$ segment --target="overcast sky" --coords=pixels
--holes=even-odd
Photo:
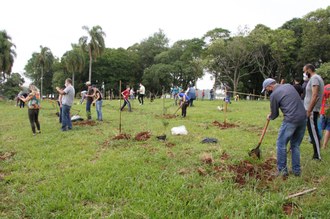
[[[32,52],[40,52],[40,45],[50,48],[56,57],[60,57],[67,51],[71,49],[71,43],[77,43],[79,38],[87,33],[81,27],[85,25],[89,27],[100,25],[106,34],[105,42],[107,48],[125,48],[141,41],[161,29],[170,40],[170,45],[179,40],[201,37],[208,31],[218,27],[227,29],[233,33],[237,32],[238,28],[246,26],[252,29],[258,24],[263,24],[273,29],[279,28],[283,23],[296,17],[300,18],[310,12],[320,8],[325,9],[329,4],[329,0],[229,0],[225,1],[215,0],[97,0],[13,0],[1,1],[0,30],[5,30],[12,37],[12,41],[16,46],[17,57],[14,64],[13,72],[23,73],[25,64],[31,58]]]

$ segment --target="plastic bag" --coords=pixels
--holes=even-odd
[[[171,130],[172,135],[187,135],[188,133],[188,132],[185,126],[183,125],[181,126],[175,127],[174,126]]]

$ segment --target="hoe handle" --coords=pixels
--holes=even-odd
[[[267,119],[266,123],[263,129],[261,137],[260,137],[258,145],[260,145],[261,144],[263,139],[268,127],[270,121],[271,120]]]

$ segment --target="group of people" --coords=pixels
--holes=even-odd
[[[309,78],[304,92],[300,94],[291,84],[279,84],[273,79],[269,78],[265,80],[264,79],[262,92],[267,91],[270,95],[270,113],[267,117],[268,120],[275,120],[279,115],[279,108],[283,112],[284,118],[279,131],[276,146],[277,144],[277,165],[278,175],[287,176],[289,173],[287,165],[287,151],[286,147],[289,141],[290,143],[290,148],[292,160],[292,173],[296,176],[300,176],[301,172],[300,159],[300,145],[304,137],[306,126],[313,146],[313,159],[317,160],[321,160],[321,155],[320,151],[321,147],[321,134],[318,128],[318,118],[321,112],[322,125],[325,132],[323,148],[325,148],[329,139],[330,126],[329,107],[330,85],[324,86],[323,79],[315,72],[315,68],[312,64],[308,64],[303,67],[303,72]],[[302,98],[303,93],[305,95],[303,99]]]
[[[128,111],[131,112],[132,112],[131,104],[130,103],[130,99],[134,99],[134,92],[133,88],[131,89],[129,85],[127,85],[125,90],[121,92],[122,97],[123,97],[124,102],[120,109],[122,112],[126,105],[128,106]],[[141,82],[139,85],[139,89],[137,90],[138,94],[138,100],[140,105],[144,105],[145,88],[143,84]]]

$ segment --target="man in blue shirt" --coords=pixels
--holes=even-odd
[[[186,117],[186,111],[189,104],[190,99],[185,93],[183,89],[181,89],[180,94],[179,92],[178,96],[180,99],[180,104],[182,111],[182,115],[181,115],[183,118]]]
[[[306,127],[306,112],[302,103],[301,98],[292,85],[288,84],[277,84],[274,79],[268,78],[263,83],[263,88],[262,92],[266,91],[271,92],[270,99],[270,107],[271,111],[267,118],[268,120],[272,120],[276,119],[279,115],[279,110],[280,108],[284,116],[284,119],[280,128],[277,141],[277,163],[278,175],[288,176],[286,144],[289,142],[292,155],[292,171],[295,176],[300,176],[301,172],[300,163],[300,145],[303,139]]]

